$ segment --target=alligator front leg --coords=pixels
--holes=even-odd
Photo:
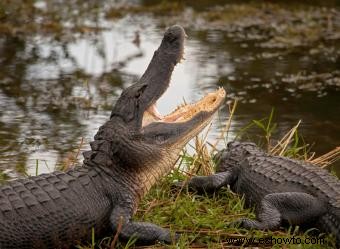
[[[124,240],[128,240],[131,238],[136,238],[138,243],[149,244],[157,242],[157,241],[162,242],[169,244],[174,242],[178,239],[179,235],[175,233],[172,237],[169,230],[160,227],[154,224],[145,222],[135,222],[131,221],[131,214],[127,208],[121,207],[116,207],[113,211],[110,218],[111,224],[114,231],[119,232],[119,237]],[[121,229],[118,227],[121,226]]]
[[[187,182],[188,188],[194,190],[198,192],[212,192],[217,190],[224,186],[230,184],[233,178],[233,176],[231,172],[227,171],[226,172],[222,172],[207,176],[195,176],[193,177]],[[175,185],[179,186],[183,186],[185,182],[180,182]]]
[[[306,193],[298,192],[286,192],[282,193],[274,193],[266,195],[261,202],[260,206],[258,210],[257,220],[245,219],[241,219],[237,222],[240,226],[248,229],[252,228],[261,229],[269,229],[269,230],[278,228],[283,220],[289,221],[288,222],[293,225],[296,225],[304,223],[316,218],[326,212],[326,209],[318,199]]]

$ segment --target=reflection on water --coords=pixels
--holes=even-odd
[[[114,22],[102,21],[105,28],[88,37],[83,37],[67,42],[46,36],[38,36],[22,38],[10,36],[0,38],[0,170],[12,176],[25,173],[34,174],[38,163],[40,173],[47,172],[70,158],[70,153],[78,148],[82,137],[84,137],[84,151],[100,125],[104,123],[109,116],[112,105],[122,89],[140,77],[160,42],[164,29],[156,26],[157,20],[145,17],[128,17]],[[333,84],[326,85],[324,78],[313,77],[309,78],[312,73],[316,75],[330,73],[329,80],[340,76],[338,60],[334,61],[323,57],[313,56],[309,49],[287,54],[277,54],[274,50],[253,47],[251,42],[236,42],[231,40],[226,32],[217,30],[204,32],[187,30],[189,38],[186,44],[185,56],[186,60],[176,67],[170,88],[158,102],[158,107],[161,113],[167,113],[184,100],[189,102],[195,100],[218,86],[224,86],[229,94],[228,101],[236,98],[240,101],[228,139],[233,139],[238,131],[253,119],[258,119],[268,116],[273,106],[275,108],[276,120],[279,124],[277,137],[283,135],[301,119],[302,123],[300,131],[304,136],[307,143],[315,143],[314,150],[323,153],[339,145],[340,137],[339,123],[340,119],[339,85]],[[302,75],[309,80],[319,80],[322,85],[318,91],[311,91],[292,85],[297,80],[304,79]],[[213,123],[209,139],[214,140],[228,116],[226,106]],[[256,137],[258,130],[252,130],[251,134]]]

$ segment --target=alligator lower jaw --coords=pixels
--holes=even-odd
[[[174,123],[185,122],[191,119],[200,112],[211,112],[216,110],[219,106],[223,100],[226,94],[224,88],[220,88],[214,92],[209,93],[200,100],[195,103],[189,104],[183,104],[177,107],[174,111],[167,115],[163,116],[159,113],[156,107],[156,104],[154,104],[147,109],[144,114],[143,119],[142,125],[143,127],[153,122],[159,122]]]

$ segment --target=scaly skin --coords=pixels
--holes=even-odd
[[[1,187],[0,208],[0,248],[62,248],[67,247],[67,242],[71,241],[75,242],[81,238],[89,238],[89,231],[94,227],[96,234],[102,232],[109,227],[109,222],[112,199],[109,196],[120,192],[112,190],[109,194],[101,189],[110,190],[105,184],[110,183],[108,187],[113,187],[111,176],[107,174],[99,168],[94,168],[84,167],[66,172],[55,172],[51,174],[45,174],[27,179],[23,179],[10,182],[6,185]]]
[[[173,69],[182,58],[185,33],[181,26],[172,26],[165,32],[161,45],[155,53],[146,71],[138,82],[125,89],[113,108],[110,119],[99,130],[91,143],[91,150],[84,153],[84,166],[65,172],[58,172],[12,181],[0,187],[0,249],[27,248],[67,248],[80,241],[90,239],[93,228],[98,239],[107,231],[111,234],[118,232],[121,239],[136,238],[138,242],[151,243],[158,241],[169,243],[176,240],[178,235],[171,236],[169,231],[154,224],[142,222],[135,222],[131,220],[141,199],[151,187],[172,169],[184,145],[201,131],[211,120],[212,116],[223,102],[225,91],[221,89],[207,96],[197,103],[179,110],[165,117],[161,117],[155,114],[155,103],[168,87]]]
[[[202,192],[202,191],[211,192],[228,185],[235,192],[245,197],[246,206],[256,206],[257,220],[242,219],[237,222],[244,228],[269,229],[277,229],[285,221],[293,225],[305,225],[318,228],[324,232],[333,234],[336,238],[338,246],[340,241],[340,181],[326,170],[320,168],[308,163],[283,157],[269,155],[261,150],[253,143],[248,143],[230,142],[227,148],[219,152],[216,157],[218,162],[216,174],[208,176],[197,176],[190,179],[187,185],[192,189]]]

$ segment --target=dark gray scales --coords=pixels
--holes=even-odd
[[[242,219],[237,222],[244,228],[269,229],[278,229],[283,222],[288,222],[293,225],[313,224],[323,232],[332,233],[336,238],[338,244],[340,241],[340,181],[326,170],[308,163],[283,157],[269,155],[261,150],[253,143],[232,142],[228,144],[227,148],[219,152],[216,157],[218,162],[217,167],[216,174],[208,176],[196,176],[191,178],[188,182],[188,187],[200,192],[209,192],[217,190],[223,186],[229,185],[232,191],[245,196],[245,201],[247,206],[255,206],[257,215],[257,220]]]
[[[33,178],[14,181],[0,188],[0,228],[1,248],[64,247],[63,240],[72,240],[74,236],[81,234],[86,235],[86,229],[97,228],[99,232],[104,230],[108,223],[109,202],[100,189],[102,187],[97,179],[91,180],[87,174],[90,169],[82,168],[80,172],[70,171],[66,173],[58,172],[50,174],[44,174]]]

